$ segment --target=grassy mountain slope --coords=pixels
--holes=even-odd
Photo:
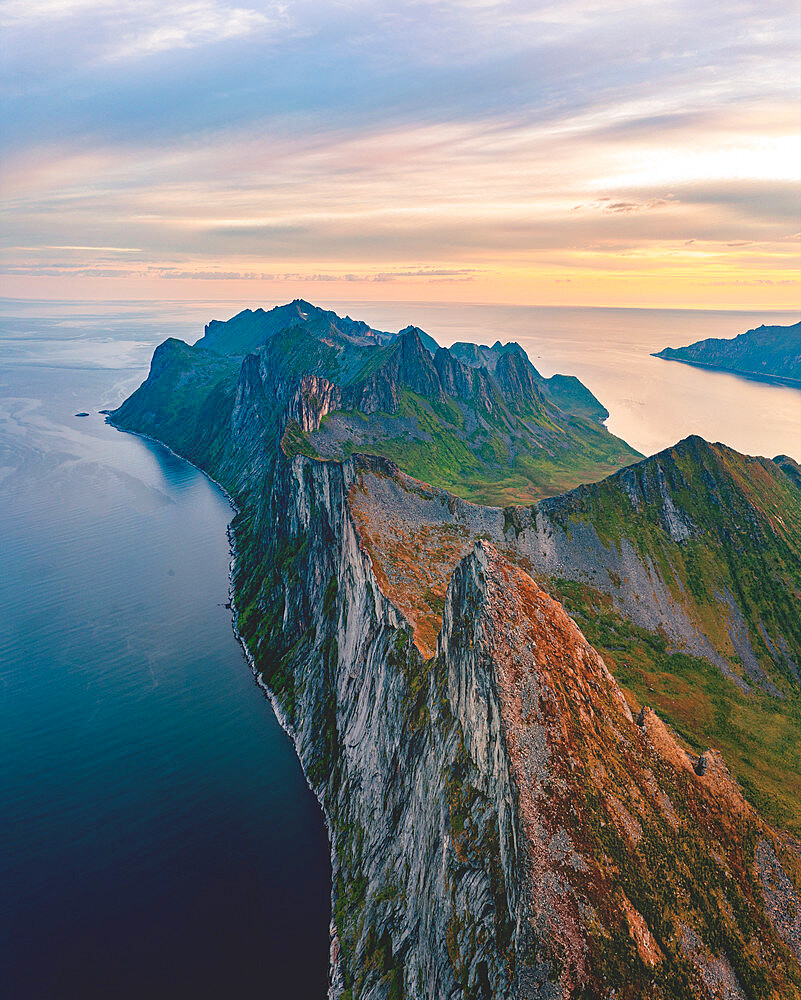
[[[432,357],[413,328],[389,345],[372,352],[352,383],[360,391],[346,404],[326,414],[308,439],[308,453],[338,460],[357,450],[390,457],[415,477],[479,502],[496,503],[531,500],[567,489],[579,482],[595,480],[636,459],[639,454],[599,424],[593,398],[577,380],[562,379],[550,390],[520,349],[486,349],[492,360],[492,367],[468,365],[443,348]]]
[[[764,813],[801,835],[801,600],[801,488],[776,462],[743,456],[721,445],[710,446],[695,437],[668,451],[662,462],[666,500],[656,481],[661,477],[642,467],[636,504],[630,498],[631,473],[573,493],[555,517],[567,526],[576,519],[591,522],[606,545],[619,545],[624,537],[657,566],[675,598],[739,676],[748,681],[748,692],[724,675],[707,658],[672,650],[662,637],[637,627],[611,607],[607,595],[590,586],[551,580],[551,591],[562,599],[637,703],[652,703],[696,751],[710,744],[721,750],[751,798]]]
[[[188,449],[198,426],[181,431],[170,415],[184,406],[198,413],[199,401],[214,389],[214,405],[231,412],[244,387],[228,376],[241,366],[239,380],[250,395],[285,399],[297,390],[304,376],[313,375],[331,384],[302,391],[325,396],[325,402],[309,397],[303,402],[310,415],[303,427],[291,420],[283,439],[287,451],[340,460],[355,450],[371,452],[394,459],[416,477],[483,502],[505,503],[529,501],[598,479],[637,459],[640,455],[598,423],[607,412],[579,381],[565,376],[544,380],[516,344],[475,349],[483,365],[467,364],[413,326],[394,336],[377,333],[365,325],[298,300],[267,312],[246,310],[227,323],[212,323],[196,346],[160,348],[148,384],[118,411],[117,422],[132,425],[134,413],[150,404],[150,416],[139,414],[153,436],[159,436],[153,414],[160,413],[165,437],[179,435]],[[269,420],[267,403],[260,407],[263,422]]]
[[[768,459],[744,456],[721,444],[713,445],[692,436],[672,448],[601,483],[585,486],[544,505],[553,521],[567,528],[578,521],[590,522],[605,546],[620,546],[624,538],[656,566],[676,601],[692,608],[694,617],[719,648],[728,649],[741,675],[757,685],[764,680],[783,689],[799,686],[798,665],[801,661],[801,616],[797,615],[801,593],[801,490],[782,468]],[[780,634],[791,644],[792,652],[785,655],[769,638]],[[742,638],[733,637],[741,624],[744,628]],[[735,621],[735,604],[743,619]]]
[[[177,339],[170,338],[155,349],[148,378],[113,414],[113,422],[120,427],[133,429],[165,443],[179,454],[196,457],[194,461],[206,468],[213,467],[223,458],[228,441],[228,433],[240,369],[239,361],[194,348]]]

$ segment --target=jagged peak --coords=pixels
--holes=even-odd
[[[498,339],[492,346],[466,341],[459,341],[454,343],[449,350],[457,357],[470,358],[472,367],[484,366],[492,369],[497,362],[498,358],[507,353],[512,353],[520,355],[529,360],[526,350],[518,343],[513,341],[503,343]]]
[[[399,331],[397,335],[399,339],[408,336],[416,335],[418,339],[420,339],[420,335],[425,332],[420,328],[412,324],[410,324]]]
[[[521,408],[542,406],[543,398],[538,374],[525,353],[521,350],[503,350],[495,367],[494,374],[507,400]]]
[[[421,336],[424,332],[420,328],[410,325],[399,332],[397,336],[397,343],[400,345],[413,345],[421,353],[425,350]]]
[[[396,337],[400,338],[415,331],[424,348],[433,356],[441,347],[434,338],[421,328],[410,324],[398,333]]]
[[[529,361],[528,355],[524,348],[516,341],[510,341],[503,343],[499,340],[493,345],[492,350],[498,353],[510,353],[520,355]]]

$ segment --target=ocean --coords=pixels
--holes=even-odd
[[[0,301],[0,753],[0,984],[9,997],[324,997],[326,985],[330,873],[324,823],[291,746],[254,681],[232,632],[227,602],[229,505],[220,490],[193,468],[157,445],[110,428],[98,410],[115,406],[143,380],[154,346],[169,335],[195,341],[210,318],[228,318],[244,303],[41,303]],[[389,330],[416,323],[446,345],[458,340],[518,340],[544,376],[558,371],[579,376],[610,410],[609,428],[647,454],[694,432],[750,453],[801,457],[801,391],[654,359],[649,352],[710,336],[732,336],[762,322],[793,323],[792,315],[642,310],[602,310],[352,302],[325,304]]]
[[[327,838],[318,804],[307,787],[293,749],[254,679],[232,632],[228,598],[228,501],[202,474],[161,447],[110,428],[95,410],[113,405],[140,381],[156,336],[131,339],[125,325],[107,321],[99,331],[34,321],[0,338],[0,880],[0,995],[13,998],[325,997],[327,978],[330,875]]]

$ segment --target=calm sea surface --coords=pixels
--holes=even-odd
[[[330,872],[322,819],[287,739],[253,680],[231,632],[227,601],[226,499],[200,473],[159,447],[110,429],[96,411],[117,405],[144,377],[153,347],[168,335],[195,341],[209,318],[228,318],[244,303],[187,303],[158,306],[0,302],[0,966],[0,992],[11,997],[324,997]],[[458,340],[519,340],[543,374],[577,374],[610,410],[609,428],[647,454],[694,432],[750,453],[801,457],[801,392],[655,359],[649,352],[711,336],[732,336],[762,322],[793,323],[797,315],[630,310],[552,309],[350,302],[340,310],[390,330],[415,322],[446,345]]]
[[[305,783],[293,749],[253,679],[231,630],[227,599],[229,505],[220,491],[190,466],[159,447],[107,427],[96,409],[113,405],[139,382],[158,330],[132,333],[124,324],[0,322],[0,916],[0,995],[11,1000],[78,998],[319,998],[326,994],[330,871],[321,812]]]

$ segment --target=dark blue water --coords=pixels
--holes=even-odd
[[[254,681],[231,631],[227,599],[228,552],[225,528],[231,514],[226,498],[199,473],[161,448],[107,427],[96,409],[115,404],[140,381],[153,344],[171,331],[108,321],[98,325],[7,322],[0,332],[0,995],[12,998],[157,998],[210,997],[323,998],[326,986],[330,875],[326,837],[317,804],[305,784],[295,753]]]

